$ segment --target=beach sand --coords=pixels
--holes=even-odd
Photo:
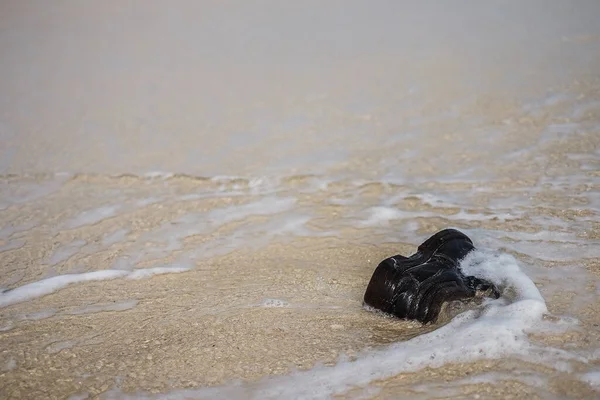
[[[127,2],[25,1],[0,4],[0,362],[0,398],[353,398],[596,398],[600,391],[600,62],[600,6],[595,2],[458,2],[451,7],[425,2],[218,2]],[[478,248],[499,252],[501,258],[485,258],[489,274],[495,261],[504,292],[499,302],[467,307],[425,327],[364,309],[361,300],[372,272],[381,260],[395,254],[412,254],[424,238],[449,226],[468,233]]]

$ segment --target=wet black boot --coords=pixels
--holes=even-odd
[[[423,323],[435,322],[444,303],[457,300],[467,300],[475,297],[478,291],[490,290],[493,297],[498,298],[499,292],[492,283],[470,276],[465,276],[460,269],[460,261],[471,251],[475,249],[471,240],[465,234],[453,229],[446,229],[435,234],[418,247],[417,253],[409,257],[398,255],[386,259],[378,265],[369,283],[364,298],[364,304],[404,319],[417,320]]]

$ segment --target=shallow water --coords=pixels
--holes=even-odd
[[[95,5],[64,1],[52,4],[18,3],[0,7],[0,71],[0,139],[0,227],[0,393],[7,398],[388,398],[483,397],[593,398],[600,389],[600,262],[600,7],[594,2],[456,2],[453,7],[411,2],[345,2],[288,4],[269,2],[181,2],[176,6],[113,2]],[[409,254],[433,232],[451,226],[466,232],[482,250],[462,266],[501,285],[503,296],[426,327],[364,310],[361,298],[377,262],[395,253]]]

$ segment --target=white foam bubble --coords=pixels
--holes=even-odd
[[[127,275],[127,279],[144,279],[150,277],[154,275],[158,275],[172,273],[179,273],[189,271],[192,267],[152,267],[154,268],[136,269]]]
[[[510,287],[517,293],[518,301],[515,301],[512,306],[525,304],[538,310],[531,309],[527,312],[540,316],[547,311],[544,299],[535,284],[526,274],[522,272],[515,259],[511,255],[501,253],[482,251],[470,252],[461,263],[461,268],[465,274],[481,278],[490,281],[499,287]],[[501,308],[491,308],[499,311],[506,312],[509,306]]]

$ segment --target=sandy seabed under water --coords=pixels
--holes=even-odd
[[[435,29],[403,24],[402,9],[386,3],[287,6],[226,2],[221,6],[182,1],[185,13],[154,3],[144,8],[112,2],[95,5],[60,0],[52,8],[33,2],[0,5],[0,17],[10,22],[0,27],[0,73],[11,78],[0,82],[1,165],[0,200],[0,398],[140,399],[240,398],[596,398],[600,392],[600,76],[600,40],[594,3],[582,1],[572,8],[552,2],[510,3],[501,9],[460,1],[461,10],[412,5],[411,12],[436,22]],[[363,292],[378,261],[394,254],[410,254],[429,234],[451,226],[468,234],[481,251],[464,260],[462,267],[503,287],[502,298],[446,315],[438,324],[425,326],[392,318],[362,308]],[[341,27],[349,21],[358,21],[354,37]],[[479,29],[483,43],[462,25]],[[414,33],[422,47],[404,37]],[[286,32],[281,40],[269,29]],[[515,29],[502,34],[509,20]]]

